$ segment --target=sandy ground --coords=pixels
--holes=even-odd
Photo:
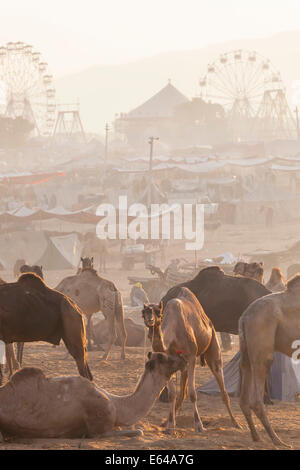
[[[0,450],[9,449],[122,449],[168,449],[172,450],[189,449],[275,449],[259,423],[258,427],[262,439],[259,444],[253,443],[241,412],[237,398],[231,398],[233,412],[244,428],[240,430],[233,428],[220,397],[211,397],[199,394],[198,405],[202,419],[207,430],[205,434],[196,434],[193,429],[193,415],[191,405],[187,399],[177,419],[177,437],[166,436],[160,422],[168,416],[168,405],[157,401],[149,415],[138,424],[145,434],[137,438],[81,439],[53,439],[49,440],[25,439],[11,439],[0,445]],[[263,227],[244,227],[236,229],[232,227],[222,227],[219,232],[208,237],[200,258],[217,256],[229,250],[235,255],[256,250],[277,250],[286,248],[298,241],[299,225],[292,225],[276,227],[271,234]],[[111,392],[121,395],[132,392],[144,367],[145,355],[150,348],[127,348],[127,357],[125,361],[120,361],[120,348],[114,347],[108,362],[103,364],[100,360],[101,352],[96,351],[90,352],[88,360],[97,385]],[[43,342],[25,345],[24,365],[40,367],[47,376],[77,375],[76,365],[72,358],[66,355],[64,346],[55,349]],[[275,402],[274,406],[268,407],[268,412],[274,427],[280,437],[296,449],[300,449],[300,402],[288,403]],[[121,290],[126,303],[129,294],[128,275],[148,275],[143,266],[139,264],[133,272],[121,272],[119,261],[111,260],[107,277],[114,280]],[[65,276],[72,272],[46,272],[45,278],[48,284],[53,287]],[[193,260],[195,255],[184,252],[182,244],[169,250],[168,258],[181,257]],[[212,376],[208,368],[201,369],[198,365],[196,376],[197,385],[202,384]],[[224,354],[224,363],[228,362],[238,348],[237,340],[234,349],[231,353]],[[1,276],[8,281],[12,280],[12,272],[2,272]]]

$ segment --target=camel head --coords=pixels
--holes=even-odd
[[[241,276],[249,278],[256,280],[261,283],[263,283],[264,271],[264,264],[262,263],[256,263],[258,262],[250,263],[238,262],[234,268],[234,274],[237,276]]]
[[[180,353],[173,355],[169,355],[161,352],[157,353],[149,352],[148,355],[148,360],[146,363],[145,368],[146,372],[149,372],[155,375],[157,374],[164,377],[167,382],[173,374],[180,370],[181,371],[185,370],[187,363],[182,354]]]
[[[91,258],[87,257],[83,258],[81,256],[82,270],[89,269],[94,269],[94,259],[92,256]]]
[[[20,267],[20,272],[21,274],[28,273],[33,273],[40,277],[42,279],[44,279],[43,271],[43,267],[41,266],[33,265],[35,266],[30,266],[26,264],[24,264],[24,265]]]
[[[150,328],[161,325],[163,310],[164,307],[162,302],[161,301],[159,305],[153,304],[145,304],[144,302],[144,307],[142,311],[142,314],[146,327]]]

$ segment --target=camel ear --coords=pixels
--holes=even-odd
[[[81,260],[83,263],[83,258],[81,256]]]
[[[152,352],[148,352],[148,355],[147,356],[150,361],[152,357]]]

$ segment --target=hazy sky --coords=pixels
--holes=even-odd
[[[265,36],[282,31],[299,29],[300,7],[300,0],[119,0],[9,0],[5,2],[1,0],[1,18],[0,43],[19,40],[33,44],[49,63],[52,72],[57,76],[92,65],[118,63],[171,50],[188,49],[197,49],[212,43],[241,38]]]

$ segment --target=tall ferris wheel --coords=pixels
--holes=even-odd
[[[279,71],[275,69],[270,60],[255,52],[240,50],[236,50],[220,55],[216,61],[208,65],[206,73],[199,81],[200,91],[200,95],[205,101],[220,104],[224,109],[232,137],[236,139],[244,139],[249,137],[262,108],[264,102],[270,93],[277,92],[278,96],[285,95],[285,88]]]
[[[56,93],[53,82],[53,77],[49,72],[47,63],[42,60],[40,53],[33,50],[33,46],[20,42],[10,42],[0,48],[0,114],[10,118],[22,117],[31,122],[34,126],[36,135],[47,136],[51,135],[55,122],[55,118],[56,104],[55,99]]]

